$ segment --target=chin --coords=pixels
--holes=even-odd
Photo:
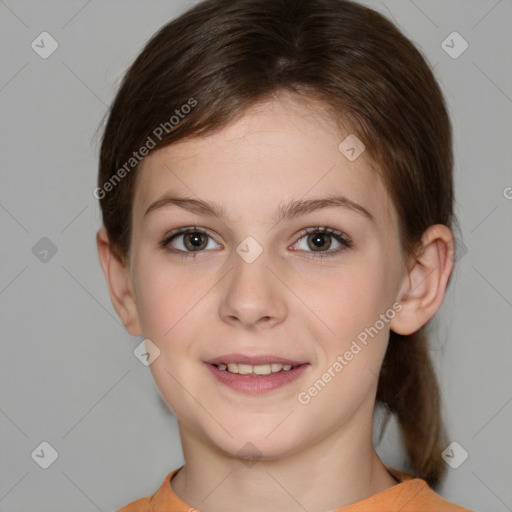
[[[240,421],[236,427],[230,427],[226,424],[226,428],[234,437],[229,436],[226,432],[217,430],[213,436],[207,436],[214,445],[227,456],[247,460],[249,465],[250,461],[282,459],[300,450],[306,438],[306,432],[301,435],[294,426],[293,431],[284,428],[284,422],[281,426],[282,417],[272,422],[271,428],[266,428],[267,422],[258,425],[254,420],[243,426]]]

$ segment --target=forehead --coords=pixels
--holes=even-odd
[[[137,182],[134,205],[134,215],[142,215],[150,203],[165,193],[175,193],[213,201],[225,206],[226,212],[242,216],[245,210],[249,216],[253,207],[260,212],[267,208],[270,215],[281,201],[340,193],[356,202],[364,204],[378,216],[389,218],[393,213],[387,191],[364,151],[354,160],[347,158],[347,143],[340,145],[348,136],[349,146],[358,142],[348,128],[341,130],[323,106],[316,102],[298,100],[294,97],[286,95],[254,105],[226,127],[213,134],[181,141],[154,151],[142,162]],[[360,151],[362,147],[354,146],[355,151]]]

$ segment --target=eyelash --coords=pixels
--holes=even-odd
[[[352,248],[353,244],[352,239],[346,233],[327,227],[317,227],[307,228],[298,238],[294,245],[303,238],[308,235],[315,233],[330,235],[343,246],[335,250],[323,251],[305,251],[311,253],[313,259],[321,259],[325,257],[332,257],[348,249]],[[185,251],[178,249],[169,248],[169,243],[179,236],[197,232],[205,235],[213,239],[204,229],[193,226],[194,227],[183,228],[173,231],[164,237],[164,239],[159,244],[161,248],[171,253],[184,258],[195,258],[197,254],[204,251],[204,249],[199,251]]]

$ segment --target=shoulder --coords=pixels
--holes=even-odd
[[[116,512],[148,512],[151,500],[151,497],[145,497],[136,500],[130,503],[115,511]]]
[[[392,467],[386,466],[387,470],[401,483],[370,498],[362,503],[369,506],[361,510],[381,510],[383,509],[404,512],[475,512],[467,508],[456,504],[445,499],[433,490],[424,479],[416,478],[410,474]]]
[[[172,478],[181,468],[181,467],[172,471],[166,476],[159,489],[153,494],[149,496],[143,497],[129,503],[121,508],[116,510],[115,512],[148,512],[152,510],[160,510],[162,506],[168,506],[169,503],[174,504],[175,496],[171,489],[170,482]]]
[[[408,492],[404,494],[407,496],[407,502],[402,504],[403,508],[398,509],[404,512],[475,512],[465,507],[458,505],[445,499],[437,493],[422,479],[414,479],[402,483],[403,486],[409,487]]]

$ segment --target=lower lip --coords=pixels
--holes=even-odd
[[[309,364],[303,364],[289,370],[272,373],[268,375],[261,375],[257,376],[236,374],[230,372],[226,370],[220,370],[214,365],[208,363],[204,363],[217,380],[236,391],[249,394],[259,394],[272,391],[297,380],[309,366]]]

